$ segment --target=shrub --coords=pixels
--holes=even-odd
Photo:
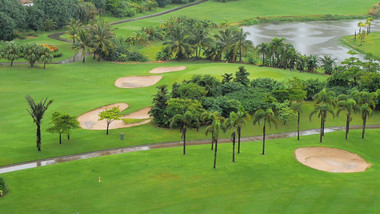
[[[53,57],[56,58],[64,56],[63,55],[63,53],[59,52],[55,52],[57,53],[53,53]]]
[[[0,177],[0,197],[2,197],[6,195],[8,191],[8,187],[4,178]]]

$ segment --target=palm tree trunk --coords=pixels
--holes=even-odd
[[[213,150],[214,142],[214,132],[212,132],[212,136],[211,145],[211,150]]]
[[[349,122],[350,114],[347,114],[346,123],[346,129],[345,138],[347,141],[349,130]]]
[[[217,138],[215,141],[215,146],[214,159],[214,163],[213,168],[216,168],[216,164],[217,154]]]
[[[68,140],[70,140],[70,132],[68,132],[67,137]]]
[[[11,60],[11,68],[13,66],[14,60]]]
[[[85,63],[85,56],[83,56],[83,61],[81,62]]]
[[[297,128],[297,140],[301,139],[300,138],[300,113],[298,110]]]
[[[240,154],[240,143],[241,133],[241,129],[242,128],[238,127],[238,154]]]
[[[322,143],[323,131],[323,117],[321,117],[321,121],[320,134],[320,143]]]
[[[61,137],[62,133],[59,133],[59,144],[62,144]]]
[[[183,133],[183,155],[187,154],[186,153],[186,128],[184,128]]]
[[[364,116],[363,119],[363,123],[362,134],[362,138],[363,140],[365,136],[366,122],[366,118],[368,117]]]
[[[265,136],[266,132],[265,134],[266,130],[266,122],[264,119],[263,133],[263,146],[262,155],[265,155]]]
[[[44,70],[46,67],[46,63],[44,63],[44,68],[43,66]]]
[[[233,142],[232,140],[233,145],[233,152],[232,161],[235,162],[235,144],[236,134],[234,131],[232,135],[233,139],[232,138]]]
[[[40,124],[37,123],[36,126],[37,124],[36,138],[37,138],[36,142],[37,146],[37,150],[40,151],[41,151],[41,133]]]
[[[263,60],[262,64],[264,67],[265,59],[265,54],[264,56],[265,52],[261,53],[263,54]]]

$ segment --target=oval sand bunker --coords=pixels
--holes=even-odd
[[[303,164],[310,167],[315,169],[329,172],[340,173],[361,172],[366,170],[371,165],[358,155],[344,150],[334,148],[322,147],[305,147],[303,148],[299,148],[295,150],[296,159]]]
[[[184,66],[180,66],[176,67],[161,67],[155,68],[149,71],[149,73],[165,73],[179,71],[185,70],[187,68]]]
[[[119,106],[120,111],[122,111],[127,108],[128,108],[128,104],[124,103],[115,103],[117,104],[113,104],[101,107],[88,112],[78,117],[78,120],[80,124],[80,127],[84,129],[95,130],[106,130],[106,120],[103,120],[99,121],[99,116],[98,116],[100,112],[106,109],[110,109],[114,107]],[[132,113],[122,117],[120,117],[120,120],[116,120],[111,123],[109,129],[113,129],[124,128],[130,127],[137,126],[149,123],[151,119],[150,118],[148,112],[152,108],[148,107]],[[122,119],[124,118],[139,119],[147,119],[140,122],[128,124],[125,124]]]
[[[162,79],[163,76],[130,76],[126,77],[122,77],[116,80],[114,85],[120,88],[136,88],[147,87],[155,84]]]

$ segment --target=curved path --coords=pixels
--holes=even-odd
[[[126,147],[106,150],[63,156],[33,161],[8,165],[0,167],[0,174],[15,171],[32,168],[49,165],[78,160],[86,159],[103,156],[126,153],[145,150],[165,148],[182,146],[184,144],[181,142],[168,142],[166,143],[161,143],[151,144],[136,146]],[[297,132],[287,132],[283,133],[273,134],[266,136],[266,139],[276,139],[293,137],[297,137]],[[318,135],[320,128],[313,129],[300,131],[300,135],[303,136],[317,134]],[[252,137],[245,137],[241,138],[241,142],[248,142],[261,141],[263,136],[254,136]],[[210,144],[210,140],[195,140],[191,141],[187,141],[187,145],[195,145]],[[325,133],[345,130],[345,127],[341,126],[342,127],[335,127],[325,128]],[[366,129],[380,129],[380,125],[368,125]],[[220,143],[227,143],[231,142],[230,139],[225,138],[217,140]],[[350,129],[361,129],[360,125],[350,126]]]

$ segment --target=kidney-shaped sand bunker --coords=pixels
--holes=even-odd
[[[329,172],[340,173],[361,172],[366,170],[371,165],[358,155],[347,151],[335,148],[323,147],[303,147],[295,150],[295,155],[297,160],[303,164],[307,166],[315,169]]]
[[[120,88],[136,88],[147,87],[155,84],[162,79],[163,76],[130,76],[126,77],[122,77],[116,80],[114,85]]]

